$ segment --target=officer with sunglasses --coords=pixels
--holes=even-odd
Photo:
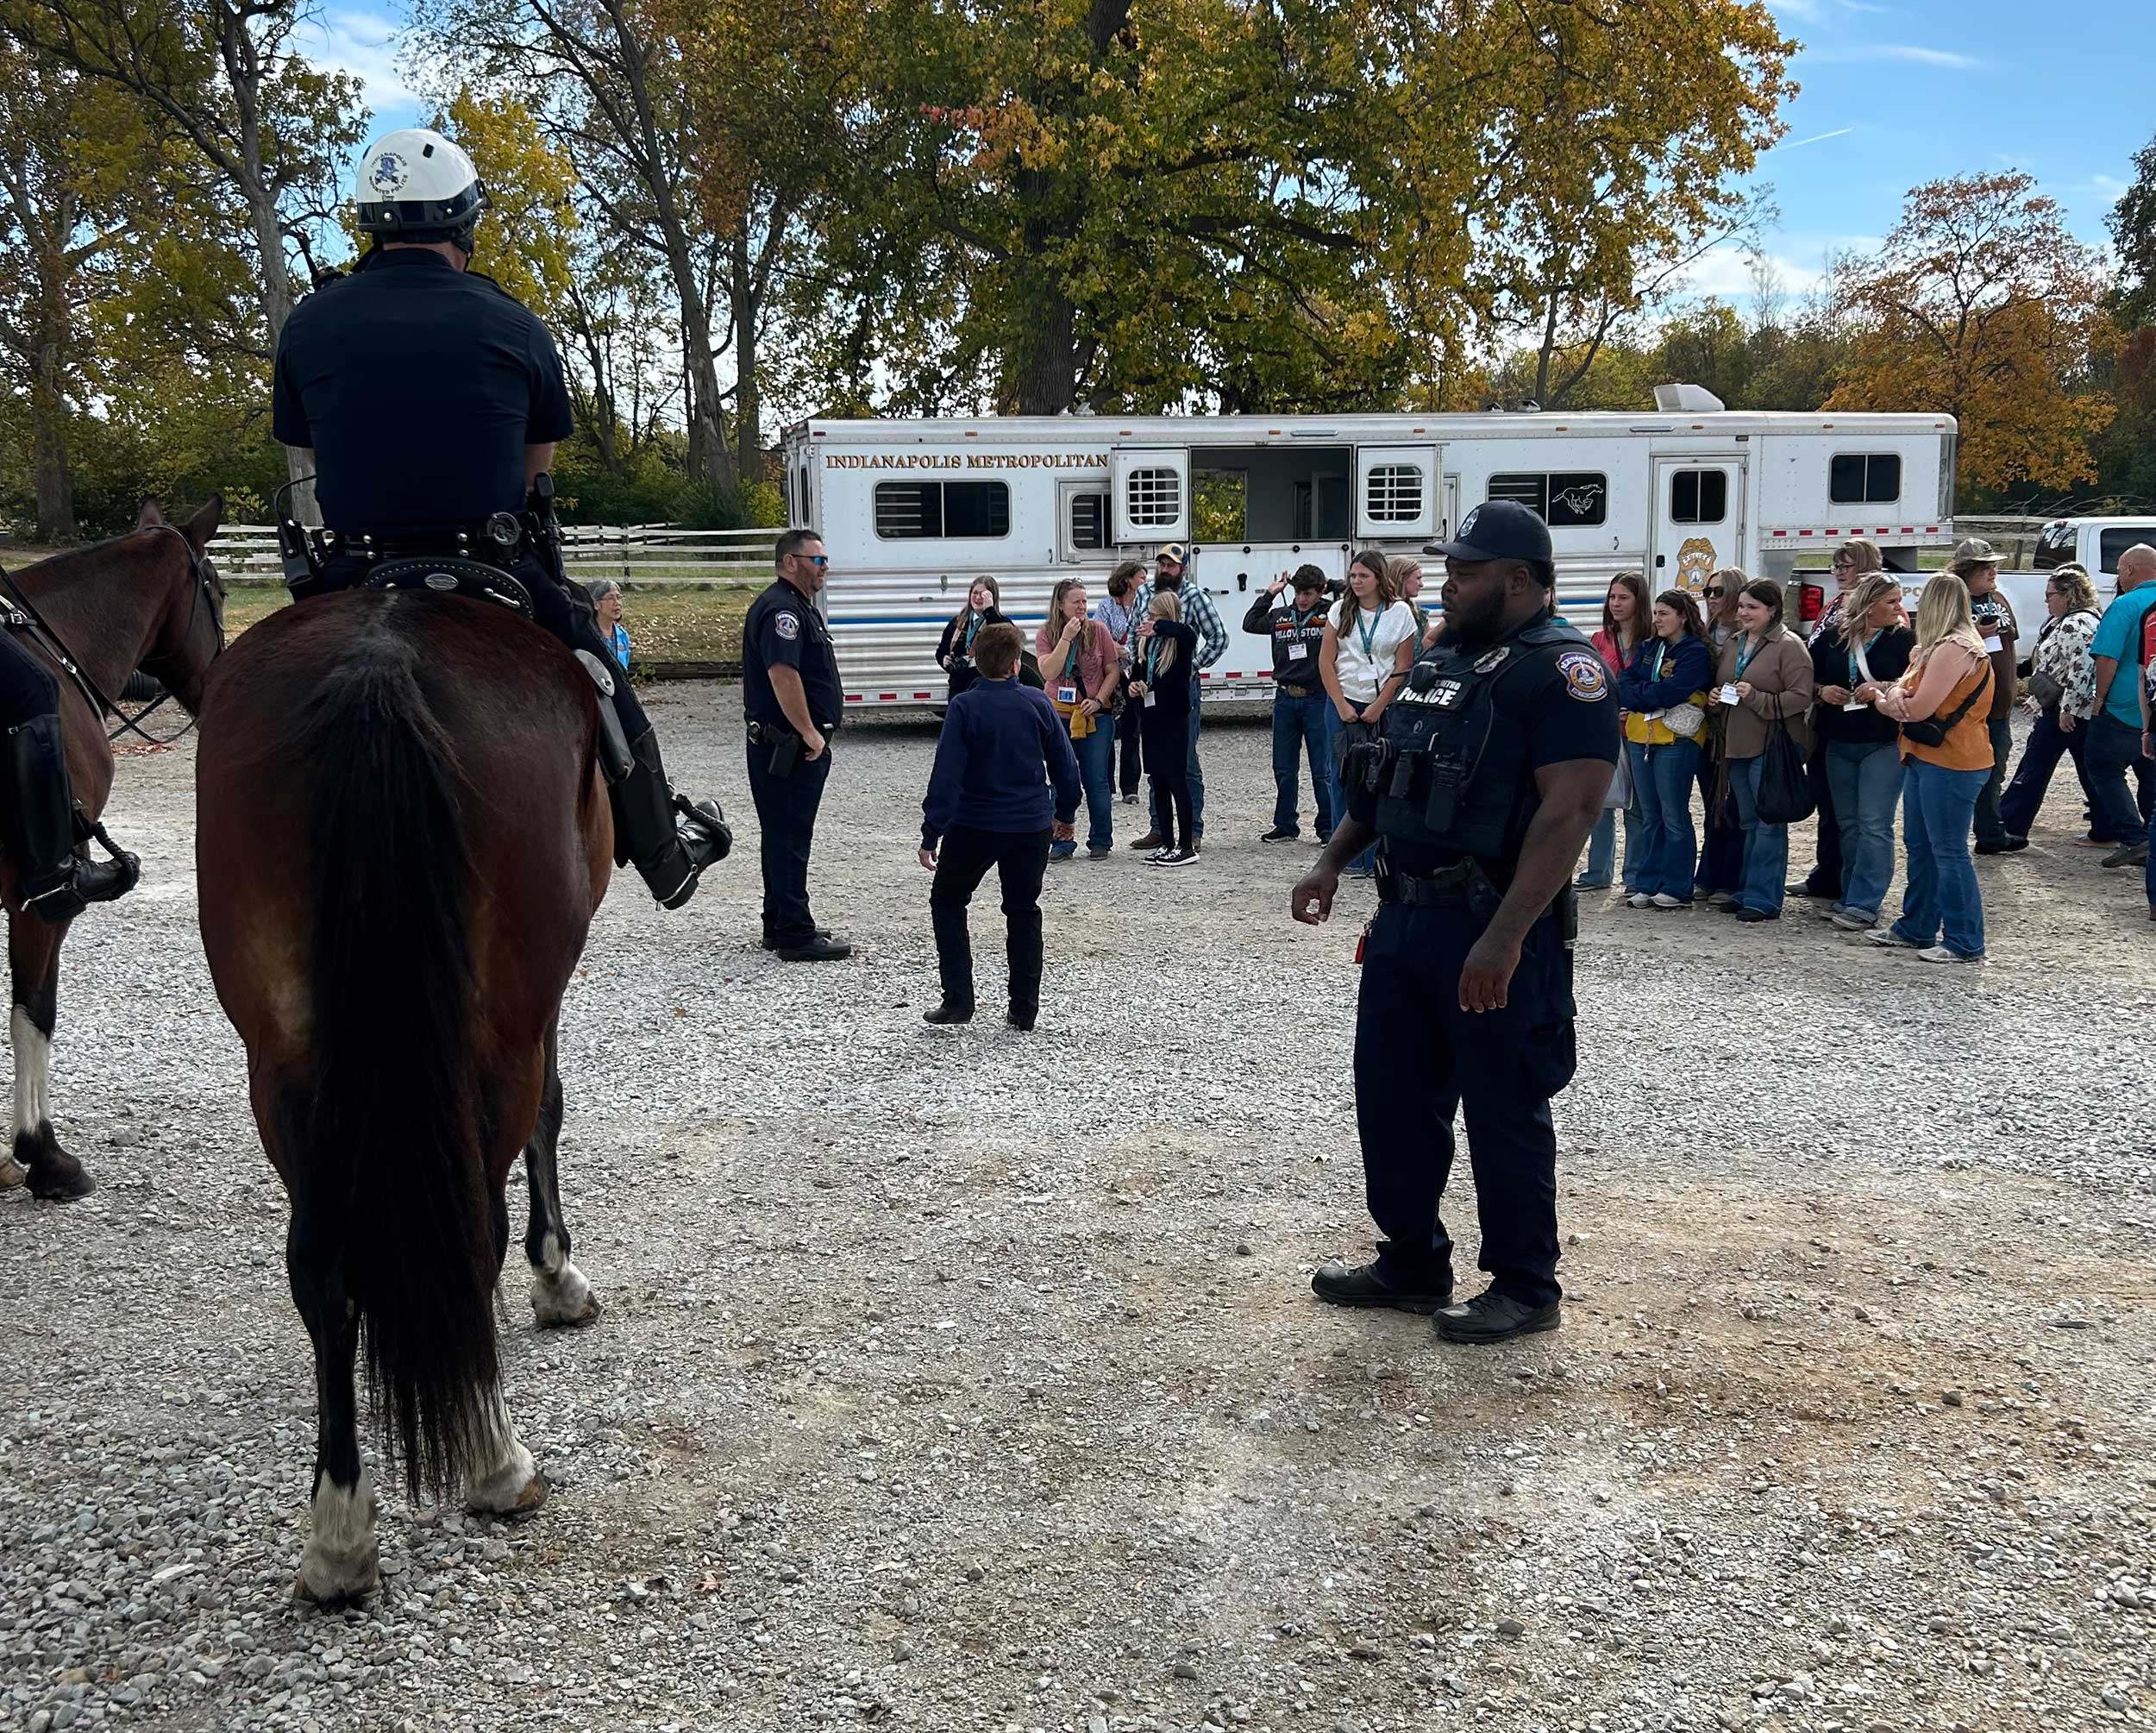
[[[747,721],[749,777],[761,828],[761,863],[764,888],[763,946],[787,961],[832,961],[849,956],[851,947],[814,923],[807,895],[807,870],[815,819],[830,769],[830,740],[839,725],[842,695],[833,647],[815,599],[826,581],[828,559],[820,534],[811,529],[791,529],[777,540],[775,580],[751,605],[743,626],[743,694]]]

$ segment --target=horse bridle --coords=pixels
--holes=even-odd
[[[96,715],[118,717],[120,725],[108,732],[109,744],[130,732],[154,746],[168,745],[185,737],[196,725],[193,718],[174,735],[160,740],[141,727],[140,723],[173,696],[171,686],[131,717],[98,687],[68,650],[65,643],[21,590],[11,575],[0,571],[0,588],[32,637],[68,675]],[[206,556],[175,525],[159,524],[142,527],[170,533],[179,539],[187,554],[194,589],[184,640],[191,638],[199,607],[206,598],[217,631],[218,648],[211,661],[227,647],[223,623]]]

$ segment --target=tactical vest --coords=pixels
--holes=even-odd
[[[1500,714],[1495,700],[1507,679],[1526,667],[1545,667],[1565,650],[1589,648],[1579,632],[1561,621],[1543,619],[1494,644],[1465,650],[1441,644],[1418,655],[1405,687],[1388,706],[1366,775],[1376,774],[1376,824],[1382,836],[1476,857],[1507,876],[1536,801],[1525,730]]]
[[[1319,657],[1328,613],[1322,601],[1299,627],[1292,607],[1275,608],[1270,618],[1269,630],[1274,680],[1278,683],[1283,682],[1320,690]],[[1299,657],[1292,652],[1300,644],[1303,652]]]

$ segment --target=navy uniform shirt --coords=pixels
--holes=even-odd
[[[317,499],[325,524],[342,532],[402,532],[475,524],[498,511],[519,512],[526,503],[525,447],[562,440],[572,431],[572,414],[559,356],[537,317],[486,277],[460,271],[439,254],[418,248],[374,249],[351,274],[328,283],[296,306],[281,334],[274,370],[273,433],[282,443],[315,450]]]
[[[745,713],[749,720],[770,726],[791,726],[774,693],[768,670],[776,664],[793,668],[800,677],[811,719],[827,731],[837,726],[841,719],[842,698],[836,660],[827,629],[813,602],[783,578],[774,581],[751,605],[743,625],[743,675]]]
[[[1494,685],[1491,699],[1495,713],[1491,740],[1501,749],[1492,754],[1476,776],[1513,775],[1508,857],[1489,863],[1509,883],[1520,843],[1541,800],[1532,773],[1549,765],[1575,760],[1598,760],[1614,767],[1622,751],[1614,681],[1588,641],[1569,630],[1561,642],[1518,649],[1520,653]],[[1460,851],[1388,836],[1384,844],[1388,861],[1403,873],[1426,874],[1458,861]],[[1420,650],[1414,661],[1465,669],[1492,654],[1510,637],[1461,650],[1447,639]],[[1377,799],[1357,781],[1349,788],[1348,813],[1362,823],[1376,824]],[[1401,713],[1398,698],[1385,713],[1386,725]]]

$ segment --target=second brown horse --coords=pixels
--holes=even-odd
[[[558,1009],[611,870],[611,824],[599,766],[595,688],[548,634],[487,603],[419,591],[345,593],[283,610],[241,637],[218,664],[202,713],[197,777],[197,859],[203,939],[219,998],[246,1045],[256,1126],[291,1199],[287,1271],[316,1355],[320,1435],[300,1592],[323,1603],[354,1599],[377,1582],[373,1498],[357,1441],[354,1364],[359,1350],[388,1443],[411,1487],[498,1512],[533,1508],[547,1491],[510,1419],[502,1396],[492,1299],[508,1242],[505,1176],[521,1150],[529,1161],[534,1305],[542,1322],[574,1322],[595,1312],[586,1280],[570,1261],[554,1167],[562,1102],[555,1058]]]

